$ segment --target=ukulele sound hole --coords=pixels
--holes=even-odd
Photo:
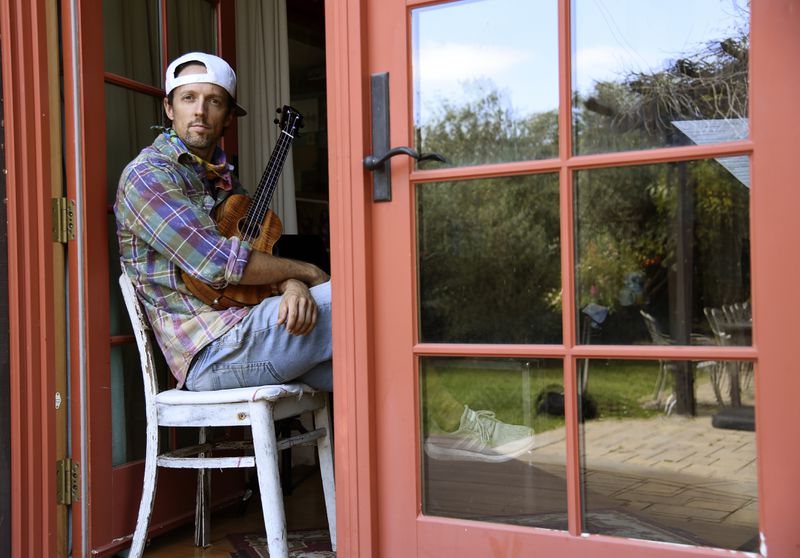
[[[239,235],[242,240],[252,241],[260,237],[261,225],[259,224],[253,224],[245,218],[239,221],[238,227],[239,231]]]

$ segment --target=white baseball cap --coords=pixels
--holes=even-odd
[[[165,85],[166,95],[170,94],[176,87],[193,83],[212,83],[224,88],[235,101],[237,79],[235,73],[229,64],[221,58],[210,54],[199,52],[189,52],[174,60],[168,66],[165,78]],[[175,76],[178,67],[187,63],[196,63],[202,65],[206,68],[206,73],[194,73]],[[247,114],[246,110],[237,103],[235,103],[234,115],[242,116]]]

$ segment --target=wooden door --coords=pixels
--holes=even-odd
[[[162,0],[155,2],[83,2],[72,11],[70,3],[63,3],[64,38],[65,52],[67,155],[69,197],[77,202],[77,242],[70,246],[69,263],[71,354],[71,437],[74,459],[80,463],[81,499],[73,504],[73,552],[77,555],[109,556],[128,546],[135,524],[142,487],[145,434],[143,398],[138,353],[117,284],[120,271],[112,207],[121,168],[156,137],[152,127],[162,125],[163,74],[169,61],[185,51],[219,52],[233,62],[233,2],[198,0],[178,3]],[[196,474],[189,471],[161,470],[150,530],[154,535],[193,519]],[[237,499],[245,488],[241,473],[222,475],[215,481],[215,503]],[[197,433],[170,433],[162,443],[184,443]]]
[[[335,326],[337,454],[341,544],[348,556],[715,556],[720,550],[791,556],[798,543],[791,512],[798,486],[798,410],[789,397],[800,385],[792,370],[790,323],[799,308],[785,289],[800,270],[790,255],[797,225],[769,217],[799,207],[791,183],[790,131],[800,116],[781,83],[797,81],[790,69],[800,48],[791,2],[729,7],[729,3],[683,4],[501,1],[446,2],[379,0],[328,6],[331,47],[332,238],[334,298],[341,305]],[[445,156],[448,164],[418,163],[403,155],[390,160],[391,195],[377,202],[361,157],[401,145]],[[389,142],[377,141],[375,89],[388,73]]]

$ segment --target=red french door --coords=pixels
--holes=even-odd
[[[791,356],[798,304],[790,286],[800,275],[793,248],[798,204],[790,146],[800,115],[789,94],[799,83],[793,64],[800,51],[799,16],[789,2],[683,4],[567,2],[374,0],[327,7],[331,53],[331,148],[333,277],[341,310],[335,323],[337,452],[340,543],[348,556],[716,556],[720,550],[792,557],[800,543],[795,527],[800,413],[791,400],[800,387]],[[363,170],[361,155],[380,156],[398,145],[446,157],[446,165],[398,156],[375,172]]]
[[[169,61],[185,51],[219,52],[234,63],[232,2],[199,0],[177,3],[161,0],[152,2],[62,2],[63,18],[68,196],[77,202],[76,240],[69,245],[69,268],[71,379],[70,397],[72,458],[79,463],[81,497],[72,506],[72,538],[74,555],[109,556],[128,546],[135,525],[143,481],[144,415],[139,356],[117,285],[120,270],[112,208],[119,175],[125,164],[154,139],[153,126],[162,125],[163,73]],[[190,471],[161,471],[150,528],[153,535],[193,518],[196,475]],[[216,500],[236,498],[243,488],[241,475],[223,475],[216,484]],[[184,443],[197,433],[170,433],[161,443]]]

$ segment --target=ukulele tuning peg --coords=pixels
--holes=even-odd
[[[280,119],[276,118],[272,121],[276,124],[279,124],[279,120]]]
[[[276,111],[276,113],[280,114],[282,111],[282,109],[281,108],[277,108]]]

